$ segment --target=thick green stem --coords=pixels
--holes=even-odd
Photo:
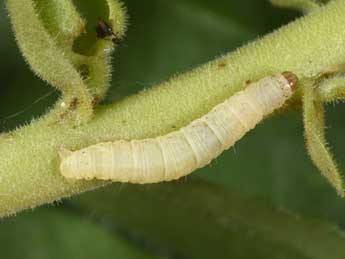
[[[148,137],[163,134],[185,125],[192,120],[207,112],[216,104],[223,101],[244,86],[244,81],[258,79],[264,76],[287,70],[294,71],[300,78],[317,74],[322,68],[335,64],[339,64],[345,61],[345,32],[343,28],[345,23],[345,4],[343,0],[338,0],[298,20],[271,34],[219,59],[208,63],[185,74],[174,78],[158,86],[114,104],[96,111],[95,116],[88,124],[73,128],[59,123],[59,117],[53,113],[0,139],[0,215],[8,215],[24,209],[33,207],[100,186],[105,182],[87,181],[67,182],[59,173],[59,165],[58,150],[62,147],[73,149],[81,148],[98,142],[123,138],[128,139]]]

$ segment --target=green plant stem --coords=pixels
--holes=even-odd
[[[325,136],[325,125],[324,106],[322,101],[318,94],[315,93],[316,89],[312,88],[315,86],[313,80],[305,83],[303,98],[303,113],[306,147],[313,162],[334,187],[340,196],[345,197],[341,173],[339,171],[338,167],[328,146]]]
[[[79,112],[76,118],[76,124],[82,123],[87,121],[93,116],[92,103],[93,99],[80,76],[69,60],[68,55],[69,51],[67,51],[65,45],[63,49],[58,43],[71,41],[84,27],[82,20],[75,12],[70,12],[70,17],[75,16],[73,20],[76,21],[75,28],[71,26],[71,22],[66,22],[70,27],[60,31],[65,32],[53,37],[42,23],[37,12],[39,11],[36,3],[29,0],[15,1],[17,0],[7,0],[7,6],[11,19],[17,42],[24,56],[37,76],[38,76],[62,92],[65,103],[69,104],[74,98],[78,98],[79,103],[78,108]],[[73,6],[70,1],[59,1],[60,4],[58,9],[68,10]],[[52,26],[52,30],[56,32],[58,30]],[[41,12],[42,17],[45,12]],[[67,33],[68,29],[71,30]]]
[[[302,78],[315,75],[323,68],[335,64],[342,63],[345,59],[345,15],[345,4],[343,0],[338,0],[280,29],[273,33],[221,58],[208,63],[185,74],[176,77],[156,87],[128,98],[121,102],[96,110],[94,118],[87,124],[75,127],[60,123],[60,119],[54,109],[46,116],[0,138],[0,216],[9,215],[24,209],[34,207],[101,186],[105,182],[87,181],[68,182],[60,175],[58,151],[61,147],[76,149],[103,141],[151,137],[164,134],[184,125],[207,112],[213,107],[244,87],[246,79],[256,80],[264,76],[287,70],[292,71]]]
[[[335,76],[335,77],[324,80],[320,85],[318,91],[320,96],[322,96],[322,101],[325,102],[332,102],[343,101],[345,98],[345,78],[342,74],[342,76]]]

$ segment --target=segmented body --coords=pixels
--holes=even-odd
[[[198,168],[204,167],[225,150],[229,148],[247,132],[255,127],[264,117],[283,105],[286,100],[292,96],[298,80],[292,72],[285,72],[274,76],[264,78],[257,82],[251,84],[246,88],[215,107],[208,113],[202,117],[193,121],[187,126],[163,136],[139,140],[133,140],[129,141],[123,140],[101,143],[74,152],[63,149],[60,153],[61,159],[60,171],[66,178],[77,179],[95,179],[112,180],[118,182],[127,182],[143,184],[174,180],[189,174]]]

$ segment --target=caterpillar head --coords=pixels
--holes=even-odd
[[[295,91],[297,87],[299,79],[298,79],[297,75],[289,71],[286,71],[282,73],[282,74],[289,83],[290,86],[292,91]]]

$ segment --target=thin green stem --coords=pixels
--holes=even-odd
[[[338,75],[340,76],[335,76],[331,78],[327,79],[322,82],[318,88],[318,90],[319,94],[322,99],[322,102],[334,102],[341,101],[345,100],[345,77],[342,75]]]
[[[340,196],[344,197],[345,196],[343,185],[342,176],[334,159],[332,154],[329,150],[325,135],[325,120],[323,103],[315,88],[315,80],[310,80],[305,84],[303,98],[303,109],[306,147],[311,158],[314,163],[321,172],[335,188]]]

